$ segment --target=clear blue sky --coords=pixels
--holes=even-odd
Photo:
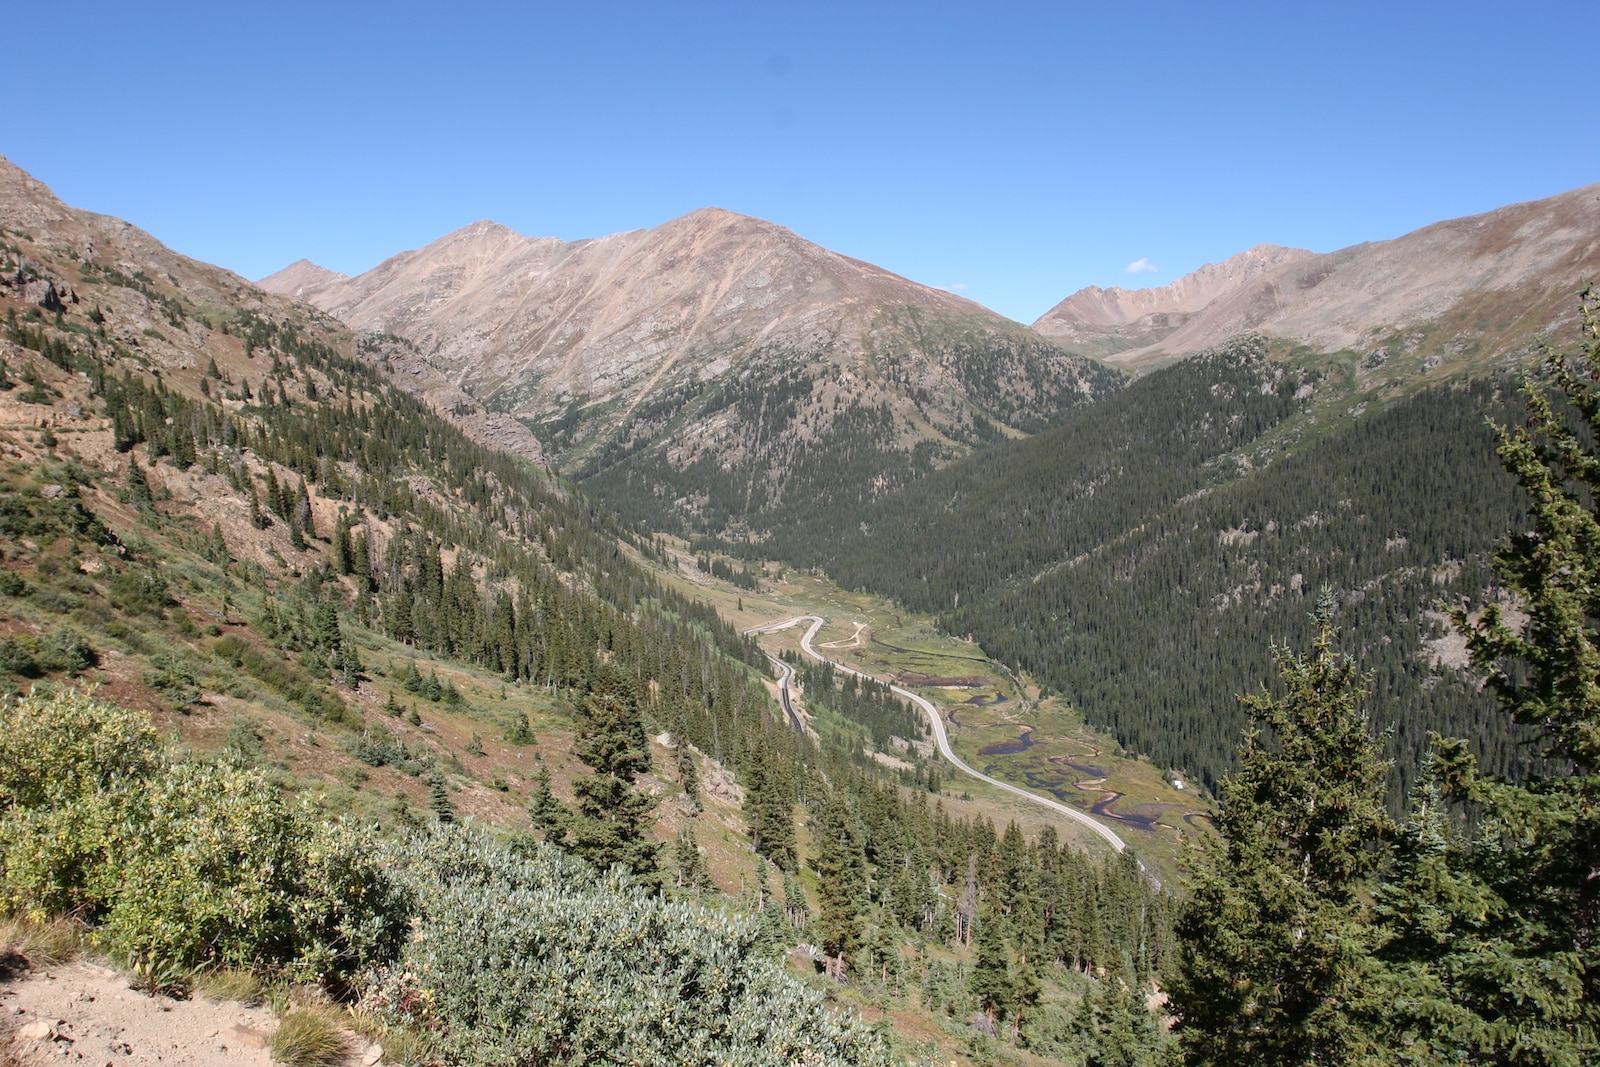
[[[180,251],[257,278],[303,256],[352,275],[481,217],[529,234],[572,239],[649,226],[712,204],[769,219],[824,245],[933,285],[950,287],[1024,322],[1083,285],[1155,285],[1263,241],[1324,251],[1600,181],[1600,136],[1594,126],[1595,6],[1591,3],[1225,3],[886,4],[662,3],[88,3],[41,6],[6,0],[0,150],[72,204],[126,218]]]

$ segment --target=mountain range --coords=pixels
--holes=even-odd
[[[1249,330],[1323,352],[1378,349],[1401,337],[1406,349],[1454,366],[1521,351],[1535,335],[1557,333],[1574,321],[1573,294],[1600,273],[1600,185],[1591,185],[1542,200],[1512,205],[1479,215],[1436,223],[1392,240],[1363,243],[1325,254],[1263,244],[1191,273],[1164,287],[1138,290],[1086,288],[1066,298],[1034,322],[1033,329],[1064,344],[1098,346],[1114,364],[1136,367],[1193,354]]]
[[[1600,185],[1324,254],[1262,244],[1155,289],[1080,289],[1026,328],[958,296],[821,248],[775,224],[717,209],[700,210],[653,228],[575,242],[529,237],[481,220],[351,278],[302,260],[260,281],[264,289],[311,303],[359,332],[398,339],[384,353],[414,389],[433,393],[436,408],[524,425],[538,443],[521,442],[634,518],[685,533],[760,534],[817,505],[864,505],[988,444],[1058,425],[1121,387],[1124,371],[1137,373],[1255,331],[1283,346],[1325,352],[1359,350],[1379,379],[1401,382],[1524,356],[1534,339],[1571,325],[1574,292],[1600,271]]]
[[[717,531],[744,522],[765,523],[839,490],[837,471],[850,469],[857,485],[878,492],[998,436],[1038,431],[1118,387],[1121,377],[970,301],[819,247],[776,225],[723,210],[706,208],[651,229],[574,242],[524,237],[492,222],[477,222],[351,279],[302,261],[261,281],[263,288],[306,300],[358,330],[402,337],[441,380],[459,384],[488,409],[510,413],[531,427],[562,471],[607,485],[614,504],[664,525]]]

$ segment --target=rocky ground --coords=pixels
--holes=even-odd
[[[172,1067],[224,1065],[231,1067],[268,1067],[274,1062],[266,1046],[279,1023],[270,1008],[199,997],[183,1000],[147,995],[130,987],[129,976],[94,961],[81,960],[53,967],[10,972],[0,967],[0,1067],[28,1067],[54,1063],[92,1064],[96,1067]],[[382,1049],[356,1037],[346,1064],[378,1065],[382,1058]]]

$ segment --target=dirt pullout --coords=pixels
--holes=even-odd
[[[266,1045],[279,1024],[271,1009],[197,998],[183,1001],[148,996],[131,988],[127,976],[94,962],[79,961],[59,966],[25,971],[0,984],[0,1063],[8,1052],[18,1064],[75,1063],[136,1067],[269,1067],[273,1062]],[[377,1062],[376,1050],[359,1041],[349,1063]]]

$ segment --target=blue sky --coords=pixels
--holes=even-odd
[[[1263,241],[1324,251],[1600,181],[1600,137],[1594,125],[1593,3],[1276,3],[836,4],[832,3],[276,4],[81,3],[54,10],[10,1],[4,55],[8,103],[0,113],[0,151],[75,205],[124,217],[180,251],[257,278],[303,256],[350,274],[482,217],[530,234],[575,239],[646,226],[713,204],[768,219],[819,243],[1030,321],[1082,285],[1156,285]]]

